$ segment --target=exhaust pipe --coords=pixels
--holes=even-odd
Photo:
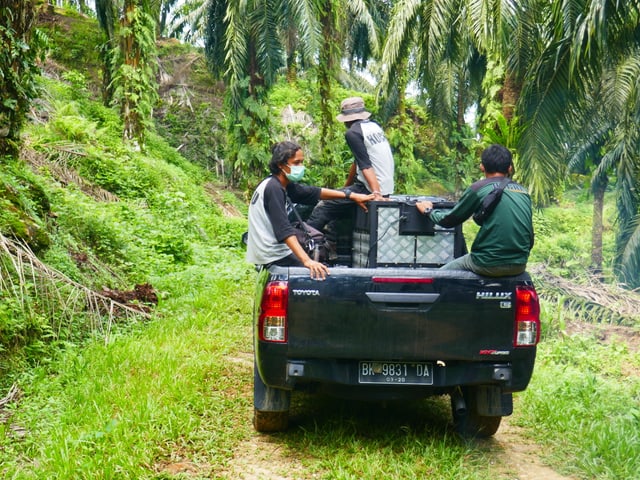
[[[452,397],[452,405],[453,411],[456,416],[464,416],[467,412],[467,408],[465,400],[463,396],[460,388],[458,386],[451,395]]]

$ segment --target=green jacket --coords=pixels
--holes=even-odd
[[[510,182],[505,188],[501,199],[494,211],[484,222],[474,240],[470,252],[473,262],[480,266],[488,267],[507,264],[526,265],[534,240],[531,199],[526,189],[515,182]],[[476,182],[469,187],[452,210],[435,210],[431,212],[430,217],[436,223],[446,228],[458,225],[470,218],[480,206],[484,197],[497,186],[504,177],[490,177]]]

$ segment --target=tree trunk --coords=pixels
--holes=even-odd
[[[602,245],[603,229],[603,219],[604,199],[606,188],[609,180],[605,179],[600,181],[594,181],[593,186],[594,201],[593,202],[592,233],[591,270],[594,274],[599,275],[602,273],[603,259]]]
[[[320,130],[320,146],[321,156],[323,161],[329,161],[331,157],[332,147],[331,142],[333,137],[332,130],[334,113],[331,107],[332,103],[332,84],[334,77],[335,66],[337,61],[336,53],[338,48],[336,42],[338,37],[335,26],[334,17],[335,17],[334,6],[331,1],[328,1],[320,16],[320,22],[322,26],[322,44],[319,56],[318,77],[318,84],[320,100],[321,119]]]
[[[125,0],[124,11],[121,21],[121,30],[129,32],[121,38],[121,49],[124,65],[131,67],[133,70],[137,69],[139,62],[139,56],[135,44],[134,27],[132,23],[136,8],[136,4],[135,0]],[[137,110],[132,103],[127,87],[124,87],[125,91],[121,109],[123,117],[124,129],[123,135],[125,140],[132,140],[136,138],[140,130],[140,120],[137,114]]]
[[[297,32],[292,28],[287,29],[286,54],[286,70],[287,72],[286,76],[288,83],[293,84],[297,79],[297,64],[296,60],[297,42]]]
[[[458,79],[458,84],[456,112],[456,128],[458,135],[458,139],[456,143],[456,175],[455,182],[456,194],[460,194],[463,189],[463,180],[465,175],[464,166],[464,157],[468,154],[468,150],[462,140],[464,136],[463,131],[465,123],[464,117],[466,101],[464,94],[466,87],[464,79],[464,75],[460,72]]]
[[[522,86],[512,76],[507,73],[505,76],[502,92],[502,112],[504,117],[510,125],[514,113],[515,106],[519,98]]]
[[[32,35],[32,29],[35,19],[35,4],[33,0],[5,0],[0,5],[0,40],[0,155],[15,155],[19,147],[21,130],[32,99],[36,97],[35,83],[36,73],[36,49],[32,46],[25,54],[24,45],[30,45]]]

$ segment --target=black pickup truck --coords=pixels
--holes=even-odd
[[[430,197],[394,197],[389,202],[371,202],[368,213],[359,212],[339,250],[342,254],[325,281],[311,280],[308,269],[275,267],[262,270],[258,276],[254,314],[254,427],[262,433],[287,429],[291,392],[300,389],[322,392],[341,397],[371,400],[396,400],[422,398],[434,395],[450,395],[455,430],[465,435],[490,436],[497,431],[502,417],[512,413],[512,393],[526,389],[533,371],[540,328],[538,297],[529,274],[500,278],[481,277],[471,272],[442,270],[437,268],[466,251],[461,228],[445,229],[433,224],[416,212],[415,200],[427,198],[435,202],[435,208],[451,208],[451,204]]]

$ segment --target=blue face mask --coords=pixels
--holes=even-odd
[[[291,165],[293,166],[289,166],[290,170],[290,173],[285,173],[287,179],[293,182],[297,182],[301,180],[304,176],[305,168],[303,165]]]

